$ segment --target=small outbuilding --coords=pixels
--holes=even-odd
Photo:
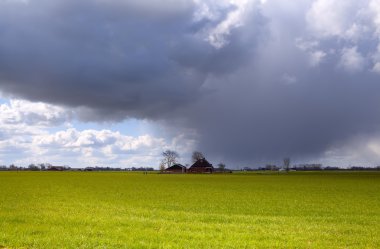
[[[186,167],[180,164],[176,164],[172,166],[166,169],[165,168],[165,173],[186,173],[187,171]]]
[[[188,169],[188,173],[211,173],[214,171],[214,167],[204,158],[198,160]]]

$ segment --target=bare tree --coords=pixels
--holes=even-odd
[[[226,167],[227,166],[223,163],[219,163],[218,166],[219,169],[224,172]]]
[[[159,166],[159,169],[162,174],[165,170],[165,165],[163,161],[164,160],[162,160]]]
[[[161,163],[163,165],[167,167],[171,167],[173,165],[177,163],[177,158],[178,160],[179,155],[176,151],[168,150],[164,151],[162,154],[163,158],[164,157]]]
[[[205,157],[202,152],[196,151],[195,150],[192,154],[192,162],[194,163],[199,160],[202,159],[206,158]]]
[[[286,158],[284,158],[283,163],[284,163],[284,167],[287,172],[289,171],[290,162],[290,158],[288,157]]]

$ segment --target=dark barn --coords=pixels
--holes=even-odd
[[[172,166],[166,169],[165,168],[165,173],[186,173],[187,171],[186,167],[180,164],[176,164]]]
[[[214,168],[206,159],[202,158],[204,159],[200,159],[193,164],[188,170],[188,173],[212,173],[214,170]]]
[[[63,166],[48,166],[47,170],[50,171],[64,171],[65,169],[65,167]]]

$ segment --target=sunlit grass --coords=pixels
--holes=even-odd
[[[249,174],[211,175],[169,175],[114,172],[0,172],[0,248],[260,248],[380,248],[380,174],[364,172],[356,173],[331,173]]]

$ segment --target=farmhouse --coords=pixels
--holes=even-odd
[[[186,167],[180,164],[176,164],[172,166],[166,169],[165,168],[165,173],[186,173],[187,170]]]
[[[65,170],[65,166],[48,166],[47,170],[50,171],[64,171]]]
[[[205,159],[203,159],[205,158],[197,160],[188,170],[188,173],[211,173],[214,171],[214,167]]]

